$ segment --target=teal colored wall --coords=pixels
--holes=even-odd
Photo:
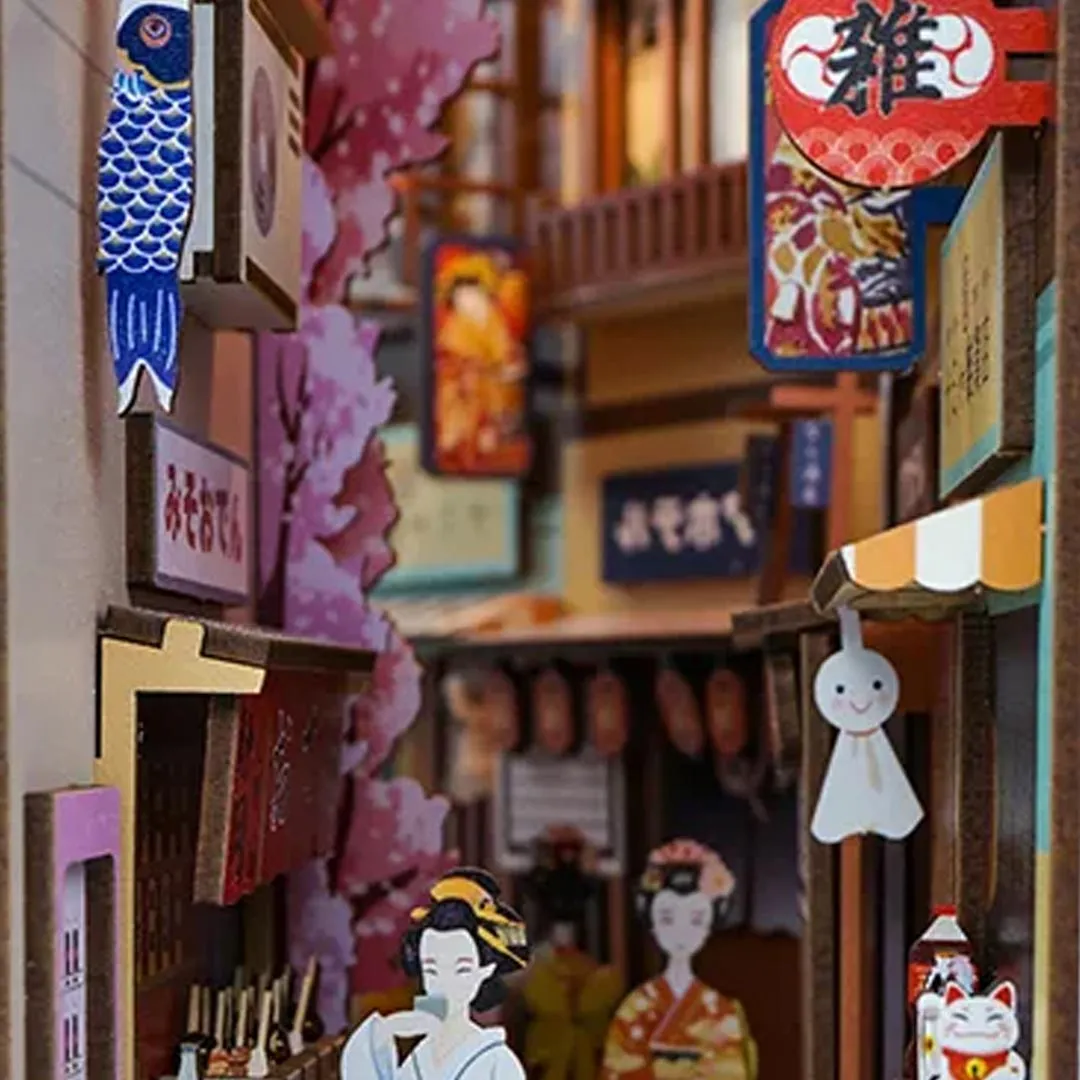
[[[1037,784],[1036,843],[1038,852],[1048,851],[1049,836],[1050,740],[1050,660],[1052,655],[1053,517],[1053,473],[1056,425],[1055,372],[1056,336],[1056,285],[1052,282],[1038,298],[1036,320],[1035,436],[1033,453],[1007,472],[995,486],[1009,486],[1037,476],[1043,480],[1046,521],[1043,556],[1043,585],[1020,595],[992,594],[988,604],[992,615],[1035,604],[1039,605],[1039,684],[1037,692]]]
[[[1032,1002],[1033,1010],[1032,1053],[1029,1074],[1033,1080],[1054,1080],[1046,1076],[1049,1024],[1048,1001],[1049,971],[1053,963],[1049,946],[1049,864],[1051,801],[1052,690],[1054,553],[1053,554],[1056,414],[1055,381],[1056,355],[1056,288],[1053,283],[1038,297],[1036,325],[1035,433],[1033,453],[1003,476],[998,487],[1037,477],[1044,480],[1045,529],[1043,539],[1043,577],[1041,586],[1020,597],[996,596],[989,605],[992,615],[1031,604],[1038,605],[1038,681],[1036,691],[1035,879],[1035,910]]]

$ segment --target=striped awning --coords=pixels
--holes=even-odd
[[[1043,559],[1043,480],[1033,479],[951,507],[831,552],[811,586],[811,597],[818,610],[829,611],[844,605],[863,610],[942,614],[974,602],[983,591],[1022,592],[1040,584]]]

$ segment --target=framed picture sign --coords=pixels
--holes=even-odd
[[[497,583],[517,577],[521,567],[520,513],[521,509],[520,487],[515,481],[496,479],[455,479],[432,476],[420,464],[419,437],[416,427],[401,425],[381,432],[388,476],[401,511],[390,538],[396,557],[395,565],[378,584],[379,594],[409,593],[440,586]]]
[[[426,471],[445,476],[521,478],[529,471],[534,453],[529,426],[529,338],[530,306],[529,283],[520,246],[510,239],[439,238],[425,250],[421,291],[425,382],[422,413],[422,460]]]
[[[756,572],[760,559],[759,532],[741,494],[742,462],[719,463],[608,476],[603,481],[602,508],[602,557],[604,582],[617,583],[747,577]]]
[[[941,362],[939,496],[976,495],[1033,445],[1036,276],[1035,255],[1035,145],[1028,133],[1016,131],[999,134],[993,141],[944,242],[941,259]]]
[[[127,507],[128,569],[129,583],[225,604],[246,604],[250,595],[250,474],[248,465],[231,453],[189,435],[155,416],[139,415],[127,420]]]
[[[42,1080],[118,1080],[121,1072],[117,1048],[124,1045],[120,1008],[118,897],[121,850],[121,798],[117,788],[92,786],[29,794],[25,797],[26,887],[27,912],[33,911],[26,933],[27,1075]]]

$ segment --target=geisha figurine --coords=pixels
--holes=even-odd
[[[431,907],[415,909],[401,946],[404,972],[421,980],[424,993],[415,999],[413,1009],[384,1016],[373,1012],[350,1037],[341,1055],[341,1080],[524,1080],[524,1069],[508,1045],[502,1027],[483,1028],[472,1021],[472,1012],[486,1012],[502,1002],[504,976],[522,969],[528,963],[529,949],[525,926],[518,913],[499,901],[499,887],[487,871],[459,868],[443,876],[431,889]],[[402,1063],[397,1040],[421,1040]]]
[[[757,1051],[740,1004],[700,981],[693,973],[692,962],[713,931],[735,888],[734,876],[716,853],[692,840],[674,840],[652,853],[636,894],[636,906],[667,961],[662,975],[641,985],[625,998],[610,1026],[605,1049],[602,1080],[757,1080]]]
[[[521,977],[520,998],[527,1017],[523,1054],[529,1080],[596,1080],[607,1028],[623,992],[622,978],[614,967],[600,964],[583,947],[587,906],[598,895],[601,883],[595,875],[596,853],[576,825],[551,826],[536,840],[536,866],[525,883],[529,895],[540,910],[539,924],[546,937],[536,949],[528,971]]]

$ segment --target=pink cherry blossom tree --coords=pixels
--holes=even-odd
[[[370,691],[349,700],[343,718],[342,817],[338,852],[293,875],[289,883],[290,950],[295,967],[320,959],[319,1012],[330,1031],[345,1027],[350,993],[388,990],[404,982],[395,959],[408,914],[455,856],[443,851],[447,800],[429,796],[412,778],[382,776],[396,743],[416,718],[421,702],[421,669],[411,647],[386,617],[367,603],[367,593],[394,562],[388,534],[398,514],[376,430],[390,418],[395,396],[389,379],[380,379],[375,366],[378,330],[340,305],[350,276],[364,272],[368,256],[382,244],[394,203],[391,173],[436,158],[446,141],[431,131],[445,105],[462,88],[473,65],[498,51],[498,26],[483,14],[483,0],[323,0],[338,50],[308,68],[303,220],[303,302],[295,335],[263,335],[258,342],[257,444],[260,488],[259,621],[303,634],[371,648],[377,655]]]

